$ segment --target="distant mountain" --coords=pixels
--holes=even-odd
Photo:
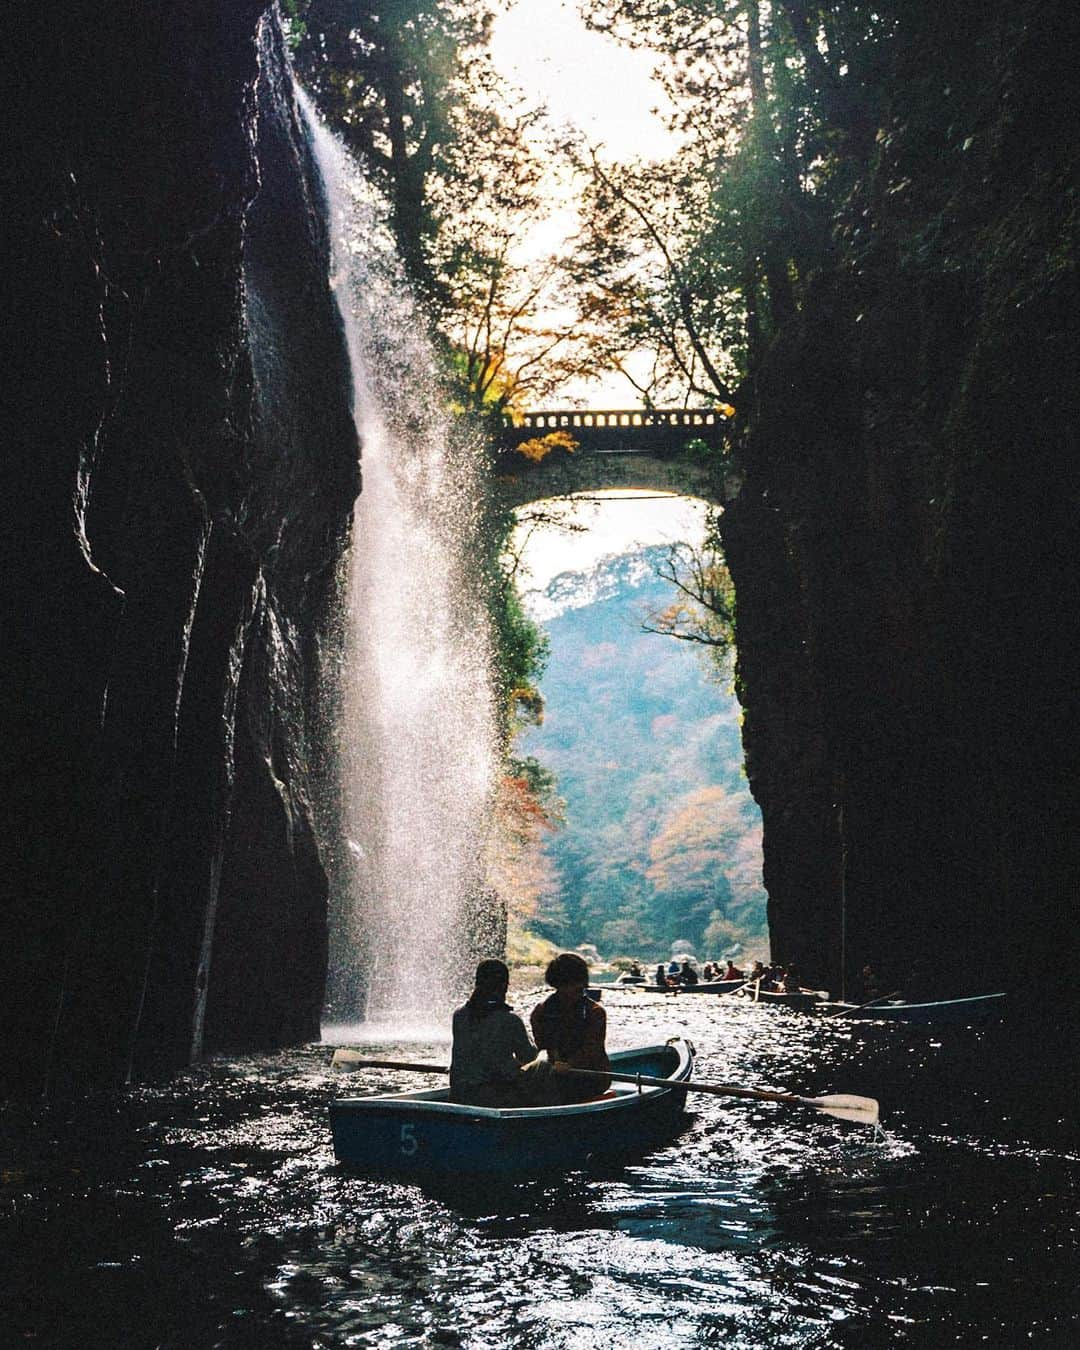
[[[717,954],[739,941],[761,947],[765,926],[765,895],[760,876],[760,816],[743,777],[738,705],[728,687],[693,645],[642,631],[642,616],[672,602],[672,588],[656,572],[668,549],[658,546],[606,559],[589,571],[559,574],[543,591],[526,595],[526,605],[550,635],[550,660],[540,686],[545,702],[545,722],[523,734],[518,748],[555,772],[566,807],[566,825],[544,844],[559,882],[557,901],[546,903],[531,927],[562,945],[595,942],[603,955],[665,956],[674,940],[686,939],[701,956]]]

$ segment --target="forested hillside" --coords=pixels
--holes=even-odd
[[[738,706],[725,680],[690,646],[642,630],[642,616],[670,602],[670,587],[655,571],[667,556],[667,547],[655,547],[600,562],[591,572],[560,574],[542,594],[527,597],[550,635],[550,656],[541,687],[545,702],[544,723],[522,734],[518,749],[554,771],[565,806],[565,824],[547,835],[544,849],[553,867],[533,927],[559,943],[595,942],[605,956],[666,954],[672,941],[686,938],[700,954],[717,954],[737,941],[764,945],[765,897],[761,882],[760,816],[743,777]]]

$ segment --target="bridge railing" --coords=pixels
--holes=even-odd
[[[549,432],[558,429],[637,429],[660,428],[676,430],[699,428],[722,428],[728,419],[722,412],[712,409],[638,409],[592,410],[539,410],[523,413],[521,422],[512,430],[518,433],[529,431]]]

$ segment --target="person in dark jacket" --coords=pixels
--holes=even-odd
[[[545,1084],[551,1101],[565,1103],[587,1100],[604,1094],[610,1086],[610,1066],[605,1048],[606,1014],[602,1006],[586,996],[589,977],[588,965],[577,953],[562,953],[550,963],[545,973],[545,980],[555,992],[534,1008],[531,1017],[532,1032],[538,1048],[547,1052],[554,1070]],[[590,1069],[604,1076],[583,1078],[559,1074],[563,1068]]]
[[[688,960],[684,960],[681,966],[679,978],[682,985],[687,986],[696,986],[699,982],[697,973]]]
[[[508,967],[501,960],[489,959],[480,962],[476,970],[475,987],[468,1001],[453,1013],[453,1042],[450,1072],[450,1100],[463,1104],[494,1107],[524,1106],[528,1103],[521,1067],[534,1060],[537,1055],[522,1020],[506,1003],[509,975]]]

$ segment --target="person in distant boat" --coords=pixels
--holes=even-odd
[[[764,966],[760,960],[755,960],[747,977],[748,982],[760,982],[764,983],[767,973]]]
[[[880,980],[871,966],[867,963],[861,973],[862,1001],[871,1001],[880,997]]]
[[[667,981],[666,974],[666,969],[663,962],[659,962],[656,968],[655,975],[655,983],[660,986],[665,986]]]
[[[533,1009],[530,1021],[537,1048],[547,1052],[555,1071],[544,1080],[544,1091],[549,1100],[560,1103],[578,1102],[603,1095],[610,1085],[610,1066],[606,1051],[606,1014],[601,1004],[585,996],[590,973],[585,962],[577,953],[562,953],[549,964],[545,973],[545,981],[555,991]],[[579,1078],[558,1072],[564,1068],[592,1070],[606,1076]],[[530,1072],[529,1077],[539,1077]]]
[[[633,961],[629,969],[628,974],[633,978],[641,978],[643,973],[639,964],[635,961]]]
[[[718,977],[727,980],[736,980],[744,978],[744,972],[733,965],[733,962],[729,957],[726,970]]]
[[[450,1099],[454,1102],[476,1106],[499,1107],[528,1105],[521,1067],[535,1059],[536,1053],[522,1020],[506,1003],[509,975],[508,967],[501,960],[489,959],[480,962],[476,969],[475,986],[469,1000],[454,1012],[452,1020],[453,1042],[450,1072]]]
[[[705,982],[709,982],[716,978],[717,974],[716,970],[711,962],[706,962],[703,968],[702,977]]]
[[[679,977],[681,984],[685,986],[694,986],[698,984],[699,978],[696,971],[688,960],[684,960],[681,966]]]
[[[795,993],[800,991],[801,986],[795,966],[789,965],[783,973],[779,986],[782,992],[789,993]]]

